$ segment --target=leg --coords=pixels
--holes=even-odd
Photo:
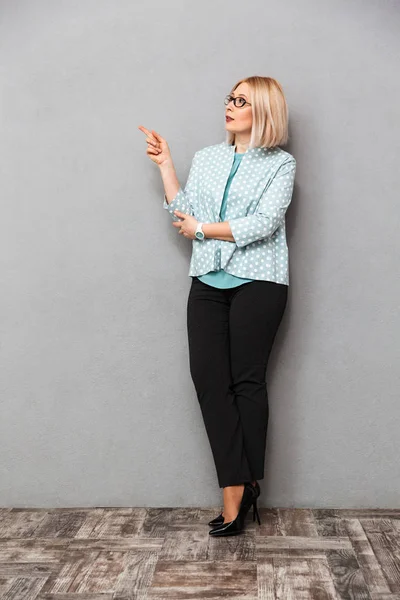
[[[220,487],[239,485],[244,481],[252,478],[243,443],[243,431],[231,384],[229,336],[229,315],[230,307],[229,298],[225,291],[208,285],[194,278],[189,293],[187,305],[187,324],[191,375],[196,391],[215,464]]]
[[[230,327],[231,370],[234,390],[243,430],[245,449],[253,479],[263,479],[264,471],[266,440],[269,412],[267,386],[265,379],[268,361],[274,340],[286,306],[288,286],[272,282],[256,280],[239,288],[232,298],[229,323]]]

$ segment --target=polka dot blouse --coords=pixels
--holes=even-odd
[[[199,276],[221,268],[228,273],[244,278],[273,281],[289,285],[289,265],[285,226],[285,214],[292,197],[297,160],[290,154],[277,146],[273,148],[250,147],[243,155],[240,164],[232,181],[224,221],[228,221],[235,241],[226,241],[210,238],[192,240],[192,252],[188,276]],[[163,206],[175,222],[181,220],[174,214],[175,210],[192,215],[201,223],[221,222],[220,211],[226,185],[235,156],[235,146],[224,142],[203,148],[195,153],[184,190],[180,187],[175,197],[168,203],[165,196]]]

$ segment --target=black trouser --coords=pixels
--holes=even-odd
[[[274,340],[286,306],[288,286],[274,282],[257,280],[232,288],[222,289],[213,287],[193,277],[187,303],[187,323],[189,350],[190,371],[202,413],[216,468],[219,486],[224,487],[249,481],[263,479],[269,410],[266,377],[267,364]]]

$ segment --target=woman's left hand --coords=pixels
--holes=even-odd
[[[172,224],[175,227],[181,229],[177,232],[185,237],[191,239],[197,239],[195,236],[195,232],[198,222],[193,216],[183,213],[175,209],[174,214],[183,220],[179,221],[173,221]]]

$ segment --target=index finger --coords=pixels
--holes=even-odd
[[[154,136],[148,129],[143,126],[138,126],[138,130],[139,129],[154,140],[155,142],[156,140]]]

